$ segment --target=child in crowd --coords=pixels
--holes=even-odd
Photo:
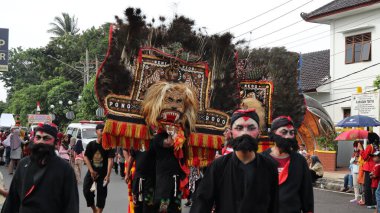
[[[359,158],[360,156],[358,148],[357,150],[357,145],[358,141],[355,141],[354,144],[354,151],[352,156],[350,160],[350,167],[352,178],[355,198],[349,201],[352,203],[357,203],[359,200],[359,194],[360,196],[359,189],[358,179],[359,169]]]

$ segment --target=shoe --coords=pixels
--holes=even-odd
[[[349,190],[348,188],[343,188],[339,191],[344,192],[345,192]]]
[[[350,203],[355,203],[359,202],[355,199],[352,199],[351,201],[350,199]]]
[[[350,188],[345,192],[349,193],[353,193],[355,191],[351,188]]]
[[[376,209],[376,206],[367,206],[367,209]]]
[[[187,207],[191,207],[192,204],[191,201],[187,201],[184,205]]]
[[[356,203],[359,205],[364,206],[365,204],[366,203],[362,200],[360,200]]]

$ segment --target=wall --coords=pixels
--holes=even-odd
[[[353,15],[335,20],[330,23],[330,73],[332,80],[334,80],[380,62],[380,9],[377,9],[359,14]],[[363,92],[373,90],[373,82],[378,74],[380,76],[380,65],[378,65],[340,80],[338,80],[330,84],[330,87],[316,89],[325,95],[310,95],[322,103],[331,100],[342,99],[332,103],[339,103],[337,104],[325,107],[335,124],[336,123],[343,119],[343,112],[342,108],[351,108],[351,101],[347,101],[343,102],[345,97],[351,96],[354,93],[356,93],[356,89],[359,85],[363,88]],[[345,37],[364,33],[371,32],[372,43],[371,50],[371,61],[367,62],[362,62],[350,64],[345,64]],[[379,133],[379,128],[374,128],[374,131]]]

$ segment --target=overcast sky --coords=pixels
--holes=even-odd
[[[78,24],[81,31],[93,27],[97,27],[107,22],[114,22],[114,15],[123,16],[123,11],[129,6],[141,8],[143,13],[147,16],[148,20],[162,15],[171,20],[175,13],[194,19],[197,27],[205,27],[208,34],[218,33],[227,29],[240,39],[247,39],[251,47],[272,46],[284,46],[293,51],[304,53],[327,49],[329,49],[329,26],[303,22],[295,23],[301,20],[300,13],[312,11],[326,4],[332,0],[235,0],[231,1],[223,0],[126,0],[107,0],[103,1],[93,0],[37,0],[33,1],[23,0],[8,0],[1,2],[0,15],[0,28],[9,28],[9,48],[21,47],[25,49],[45,46],[49,41],[51,35],[46,32],[50,28],[49,23],[53,22],[55,16],[61,16],[62,12],[66,12],[78,18]],[[0,81],[0,100],[5,101],[7,92]],[[255,17],[284,3],[284,5],[259,17]],[[236,27],[232,27],[247,20],[247,22]],[[311,28],[309,31],[301,32],[301,31]]]

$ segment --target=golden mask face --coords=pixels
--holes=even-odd
[[[184,112],[185,108],[184,102],[185,98],[186,98],[184,93],[180,91],[176,90],[169,90],[165,95],[163,102],[162,108],[160,114],[159,121],[164,121],[170,123],[177,123],[181,118]]]

